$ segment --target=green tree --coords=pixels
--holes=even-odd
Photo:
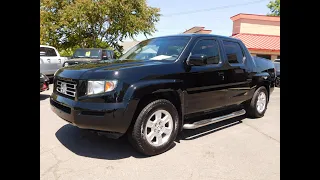
[[[267,15],[274,16],[280,16],[280,0],[271,0],[267,6],[270,10],[272,12],[269,14]]]
[[[125,38],[129,37],[133,39],[138,34],[150,35],[157,30],[155,28],[155,23],[159,21],[160,13],[158,8],[151,7],[147,6],[146,0],[40,0],[40,43],[53,45],[59,49],[73,49],[77,47],[90,47],[111,48],[122,53],[122,47],[117,43]]]

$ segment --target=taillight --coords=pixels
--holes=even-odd
[[[44,83],[42,89],[42,90],[46,90],[48,88],[46,83]]]

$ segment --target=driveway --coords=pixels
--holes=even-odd
[[[120,179],[179,180],[192,179],[196,180],[203,179],[230,180],[276,180],[280,179],[280,89],[276,88],[271,97],[267,112],[263,118],[257,119],[232,119],[195,130],[185,130],[180,134],[178,139],[173,148],[163,154],[152,157],[145,157],[136,152],[129,144],[125,138],[117,140],[108,139],[80,129],[68,124],[53,113],[50,108],[49,101],[49,96],[52,91],[52,84],[51,90],[46,92],[40,93],[40,179],[52,179],[71,180],[92,179],[96,180],[101,179]]]

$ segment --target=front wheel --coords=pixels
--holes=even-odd
[[[178,113],[174,105],[169,101],[164,99],[160,99],[154,101],[150,103],[142,110],[137,118],[135,123],[133,127],[129,130],[128,135],[129,140],[133,147],[143,154],[148,155],[156,155],[164,152],[169,149],[172,145],[178,133],[179,122],[179,118]]]

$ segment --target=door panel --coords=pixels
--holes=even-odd
[[[226,85],[224,81],[223,73],[225,73],[221,66],[215,66],[197,67],[193,66],[191,71],[187,75],[187,85],[188,85],[186,89],[187,93],[186,106],[187,107],[186,112],[187,114],[200,112],[203,111],[209,111],[209,110],[225,106],[226,102]]]
[[[245,101],[250,99],[251,96],[252,98],[252,94],[250,91],[252,90],[251,85],[251,83],[252,79],[248,77],[248,72],[245,66],[243,65],[234,65],[229,68],[226,75],[226,80],[228,84],[228,90],[226,94],[227,101],[227,105],[239,104]]]
[[[50,73],[49,69],[51,68],[47,66],[51,65],[47,63],[46,63],[44,59],[45,58],[40,57],[40,72],[47,75],[49,73]]]
[[[252,79],[250,76],[250,71],[247,67],[245,54],[241,46],[238,42],[227,41],[223,40],[224,54],[229,66],[225,77],[228,85],[228,90],[226,94],[227,104],[228,105],[240,104],[241,103],[247,100],[249,100],[252,95],[252,91],[251,84]]]
[[[63,66],[64,59],[61,58],[63,57],[58,56],[54,57],[57,59],[57,69],[58,69],[62,68],[62,64]]]
[[[206,111],[225,106],[226,94],[226,90],[225,75],[226,72],[222,62],[221,56],[221,52],[218,41],[212,38],[200,38],[196,43],[191,52],[191,54],[206,55],[208,64],[203,66],[191,66],[189,70],[186,74],[185,80],[186,86],[186,107],[185,111],[187,115],[188,114]]]

